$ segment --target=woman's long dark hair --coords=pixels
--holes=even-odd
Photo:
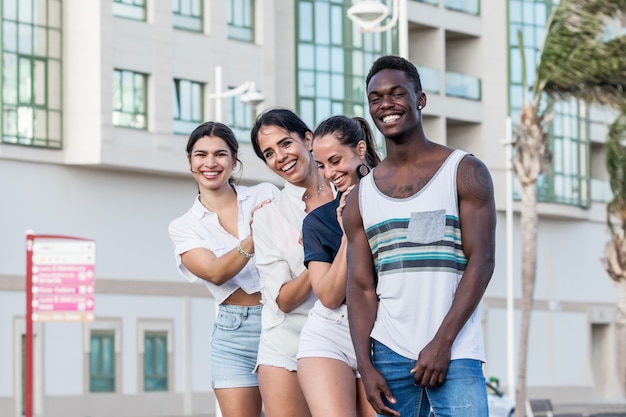
[[[370,168],[376,167],[381,161],[380,156],[378,155],[373,133],[368,122],[364,118],[358,117],[349,117],[342,115],[338,115],[329,117],[320,123],[313,133],[313,141],[318,137],[331,134],[337,138],[340,144],[355,149],[359,141],[364,141],[366,144],[365,164]]]
[[[261,160],[266,161],[260,148],[258,135],[261,128],[265,126],[274,126],[282,128],[288,132],[292,132],[298,134],[301,140],[305,140],[307,132],[312,133],[311,131],[304,121],[294,112],[288,109],[282,108],[274,108],[266,111],[258,116],[251,131],[251,140],[255,153]]]

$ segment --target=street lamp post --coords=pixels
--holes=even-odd
[[[390,21],[384,25],[379,25],[383,20],[389,16],[389,11],[387,6],[379,1],[369,0],[363,0],[350,7],[347,12],[347,16],[355,23],[360,26],[362,32],[383,32],[389,30],[398,24],[398,37],[399,55],[404,58],[409,59],[408,44],[407,0],[393,0],[392,11],[392,15]]]
[[[507,117],[505,129],[506,133],[505,145],[506,175],[506,263],[507,300],[506,304],[507,352],[507,389],[510,396],[513,397],[515,393],[514,370],[514,306],[513,283],[513,183],[513,168],[512,164],[513,150],[512,127],[511,117]]]
[[[222,117],[222,99],[241,95],[240,100],[244,103],[248,104],[252,106],[256,106],[263,102],[265,98],[256,88],[256,84],[251,81],[246,81],[240,85],[232,89],[222,91],[222,68],[216,65],[215,70],[214,78],[215,92],[207,97],[210,99],[214,99],[215,101],[214,119],[218,122],[223,122]]]

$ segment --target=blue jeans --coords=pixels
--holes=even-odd
[[[397,402],[393,404],[388,403],[383,396],[383,400],[387,406],[399,412],[402,417],[428,417],[432,407],[433,415],[437,417],[488,417],[488,407],[485,380],[482,370],[482,361],[470,359],[457,359],[450,362],[444,383],[440,386],[435,388],[423,388],[414,385],[413,374],[410,373],[417,361],[399,355],[381,343],[374,340],[372,357],[374,366],[384,377]]]

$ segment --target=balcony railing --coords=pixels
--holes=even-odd
[[[471,76],[464,74],[452,72],[445,72],[445,95],[455,97],[479,101],[481,100],[481,79],[476,77]],[[420,65],[416,65],[419,73],[423,90],[430,93],[441,94],[441,71],[437,69]]]
[[[428,67],[420,66],[416,66],[420,75],[421,82],[423,91],[433,93],[440,94],[440,71],[436,69]]]
[[[480,15],[480,0],[444,0],[444,4],[445,8],[456,11],[473,15]]]
[[[447,96],[450,96],[475,100],[481,100],[481,79],[479,78],[463,74],[452,72],[446,72],[445,77],[445,92]]]
[[[413,0],[422,3],[438,6],[440,0]]]

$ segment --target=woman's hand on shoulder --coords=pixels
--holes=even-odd
[[[344,229],[342,216],[346,203],[346,199],[347,197],[357,184],[354,184],[349,187],[346,190],[342,195],[338,206],[336,210],[337,215],[337,219],[340,226],[343,234],[345,234],[345,230]]]
[[[249,224],[252,225],[254,218],[254,216],[255,212],[262,208],[264,206],[270,203],[274,200],[274,198],[270,198],[265,200],[264,200],[253,208],[251,212],[251,215]]]

